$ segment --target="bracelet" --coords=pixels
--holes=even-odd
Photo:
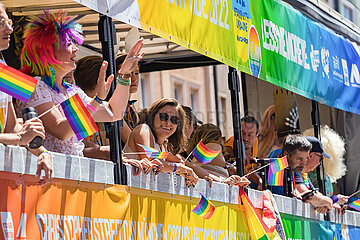
[[[339,199],[337,195],[333,195],[332,197],[331,195],[331,198],[333,202],[333,204],[337,203]]]
[[[41,150],[39,156],[44,153],[48,153],[49,155],[49,151],[48,150],[44,148],[45,149]]]
[[[17,132],[17,136],[19,137],[19,144],[17,145],[21,145],[22,141],[22,137],[19,132],[18,134]]]
[[[103,100],[101,99],[97,96],[96,97],[95,95],[94,100],[100,104],[102,104]]]
[[[177,165],[178,164],[174,163],[174,168],[173,173],[175,173],[177,169]]]
[[[124,86],[130,86],[131,84],[131,83],[130,79],[126,79],[122,78],[119,76],[117,76],[116,82]]]
[[[91,104],[87,103],[86,106],[89,110],[95,113],[95,112],[98,110],[94,108]]]
[[[125,79],[129,79],[131,76],[131,74],[121,74],[119,71],[118,76],[119,77]]]

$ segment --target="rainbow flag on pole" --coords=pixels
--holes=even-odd
[[[360,199],[358,199],[348,204],[349,206],[350,207],[358,211],[360,211]]]
[[[288,167],[287,157],[285,156],[281,158],[270,159],[270,164],[269,166],[272,172],[272,173],[276,173],[286,168],[287,167]]]
[[[79,141],[87,137],[92,135],[99,130],[96,124],[85,106],[82,101],[78,94],[76,94],[71,97],[60,104],[70,125],[76,136]]]
[[[268,174],[267,185],[270,186],[283,186],[284,171],[286,171],[283,169],[281,170],[275,173],[274,174],[270,168],[269,169]]]
[[[37,84],[37,79],[23,73],[9,66],[0,63],[0,90],[24,102],[28,102]]]
[[[192,211],[193,212],[198,215],[204,218],[205,219],[210,219],[213,214],[215,210],[215,208],[213,204],[199,192],[201,196],[201,200],[200,201],[197,205]]]
[[[221,151],[222,150],[216,151],[212,150],[207,147],[200,141],[196,146],[192,152],[193,155],[200,163],[205,164],[210,163]]]
[[[136,144],[143,148],[147,157],[152,158],[161,159],[165,160],[168,156],[169,154],[169,152],[159,152],[157,149],[146,146],[141,144]]]

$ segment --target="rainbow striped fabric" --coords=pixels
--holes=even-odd
[[[248,197],[242,188],[239,188],[239,194],[242,201],[239,201],[239,204],[243,203],[243,206],[245,211],[246,217],[251,239],[263,240],[270,239],[269,237],[273,234],[266,225],[256,210]]]
[[[349,206],[350,207],[358,211],[360,211],[360,199],[358,199],[348,204]]]
[[[201,195],[201,199],[199,203],[198,202],[197,206],[191,211],[205,219],[209,219],[214,214],[215,208],[213,204],[206,198],[200,193]]]
[[[136,144],[143,148],[147,157],[152,158],[161,159],[165,160],[168,156],[169,154],[169,152],[159,152],[157,149],[146,146],[141,144]]]
[[[23,73],[9,66],[0,63],[0,90],[24,102],[28,102],[37,84],[37,79]]]
[[[70,125],[76,136],[79,141],[87,137],[92,135],[99,130],[96,124],[78,94],[76,94],[71,97],[60,104]]]
[[[283,186],[284,171],[285,171],[284,169],[279,171],[275,173],[274,174],[270,168],[269,169],[268,174],[267,185],[270,186]]]
[[[212,150],[207,147],[200,141],[196,146],[192,152],[193,155],[200,163],[205,164],[210,163],[221,151],[222,150],[216,151]]]
[[[284,168],[288,167],[287,157],[285,156],[281,158],[270,159],[270,164],[269,166],[272,172],[272,173],[276,173],[280,171],[281,170],[286,169]]]

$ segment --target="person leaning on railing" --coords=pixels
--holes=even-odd
[[[209,181],[210,187],[213,181],[218,182],[222,182],[226,183],[230,185],[236,185],[242,187],[249,186],[250,182],[247,178],[236,175],[231,175],[231,172],[237,172],[235,166],[230,166],[225,160],[222,152],[220,152],[211,162],[206,164],[202,164],[195,159],[191,156],[186,164],[193,169],[198,176]],[[212,124],[204,124],[196,129],[190,142],[186,149],[187,154],[191,154],[191,153],[198,143],[201,141],[205,146],[214,151],[221,151],[223,150],[222,141],[222,136],[220,128]],[[233,171],[230,171],[230,168],[235,168]]]
[[[15,145],[26,146],[37,136],[44,138],[45,136],[45,130],[41,120],[38,118],[34,118],[27,120],[22,126],[17,119],[12,101],[12,97],[3,92],[0,92],[0,143],[7,145]],[[51,177],[52,171],[52,158],[43,146],[37,149],[29,149],[34,155],[38,156],[37,169],[37,175],[39,178],[42,170],[46,171],[43,179],[40,179],[38,183],[41,185],[45,183]],[[12,20],[8,18],[4,5],[0,2],[0,51],[7,49],[9,47],[10,35],[13,31],[13,25]],[[0,63],[7,65],[1,53]]]
[[[148,173],[154,169],[156,173],[163,172],[169,173],[174,172],[186,178],[187,186],[196,185],[198,177],[191,168],[185,166],[183,159],[178,153],[182,150],[186,143],[184,134],[185,118],[185,113],[176,99],[170,98],[165,98],[157,101],[151,105],[146,114],[146,123],[136,126],[131,133],[127,142],[124,148],[125,156],[127,156],[136,157],[143,164],[145,173]],[[163,152],[171,152],[167,158],[166,161],[148,159],[148,158],[144,153],[144,149],[137,144],[140,144],[151,147]]]

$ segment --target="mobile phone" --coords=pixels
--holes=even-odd
[[[313,189],[312,191],[305,193],[307,194],[301,195],[302,201],[308,200],[307,199],[315,194],[315,192]]]

